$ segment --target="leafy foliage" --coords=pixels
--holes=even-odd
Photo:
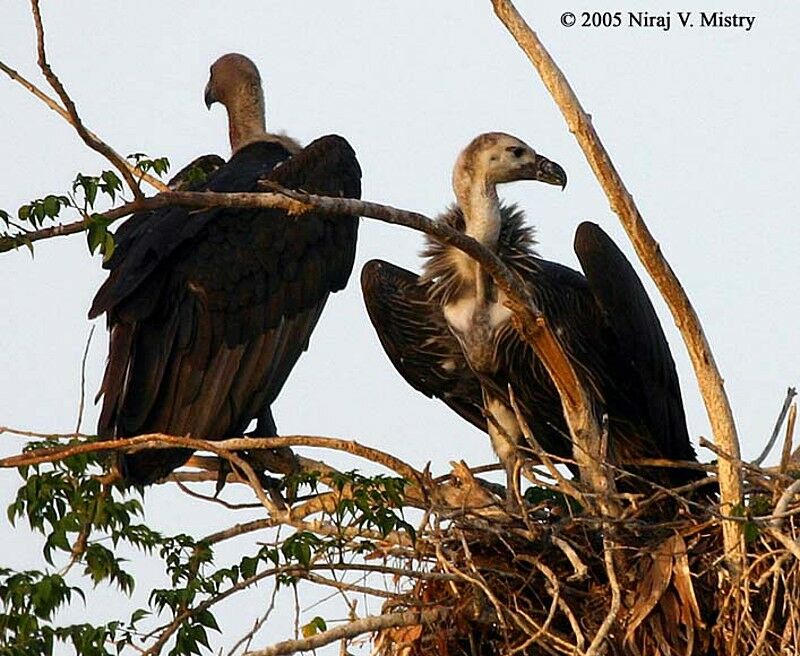
[[[19,571],[0,567],[0,656],[50,655],[58,652],[60,644],[70,644],[77,654],[97,655],[116,654],[133,645],[151,646],[165,627],[172,627],[169,656],[189,656],[209,651],[209,631],[220,631],[214,612],[215,602],[271,576],[277,586],[296,586],[310,568],[342,558],[346,529],[356,527],[385,535],[401,529],[415,537],[414,529],[401,516],[404,480],[385,476],[366,477],[354,472],[334,476],[327,486],[342,498],[326,516],[342,533],[323,536],[300,529],[277,545],[261,544],[254,553],[241,555],[233,563],[217,564],[213,544],[186,534],[164,535],[152,529],[143,521],[144,509],[137,493],[104,483],[105,465],[103,455],[69,455],[60,461],[18,469],[23,482],[6,512],[13,525],[22,521],[43,537],[42,553],[46,569]],[[119,555],[123,547],[131,548],[162,563],[167,585],[150,590],[146,608],[136,608],[126,622],[120,619],[100,624],[58,624],[59,612],[73,603],[86,603],[92,591],[80,582],[91,582],[92,586],[111,585],[130,596],[136,583],[128,561]],[[319,493],[320,475],[306,473],[295,477],[291,484]],[[27,445],[23,451],[79,444],[76,439],[68,441],[46,440]],[[326,630],[326,621],[316,616],[301,629],[306,636]],[[372,547],[370,540],[362,540],[362,550],[349,541],[350,552],[358,553]]]
[[[170,167],[169,161],[167,157],[162,157],[151,159],[145,154],[137,152],[127,156],[128,160],[133,162],[136,169],[143,173],[153,173],[158,176],[161,177],[167,173]]]
[[[33,244],[29,237],[32,232],[43,228],[57,226],[64,210],[72,210],[82,217],[87,231],[87,241],[90,253],[100,252],[107,261],[114,249],[114,237],[108,229],[111,221],[94,209],[102,198],[112,206],[119,200],[123,200],[124,185],[116,171],[104,170],[98,175],[77,174],[67,194],[51,194],[31,201],[19,207],[16,213],[16,219],[6,210],[0,209],[0,220],[5,226],[5,230],[0,230],[0,246],[15,248],[25,245],[33,255]],[[165,157],[152,159],[141,153],[134,153],[127,158],[134,163],[134,168],[143,174],[148,173],[161,177],[169,171],[169,160]]]
[[[366,477],[354,472],[333,475],[331,484],[333,489],[341,494],[348,489],[349,495],[343,495],[337,506],[333,518],[337,526],[355,526],[361,529],[377,530],[383,538],[393,531],[402,530],[407,531],[413,542],[416,538],[415,529],[403,517],[402,508],[404,491],[407,481],[401,478],[378,475],[373,477]]]

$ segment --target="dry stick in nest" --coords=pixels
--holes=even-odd
[[[496,14],[534,65],[546,87],[557,104],[609,200],[613,211],[617,214],[639,257],[667,304],[686,344],[704,401],[716,444],[729,458],[719,461],[719,478],[722,511],[726,516],[742,503],[742,477],[739,468],[740,450],[735,423],[723,382],[699,319],[676,275],[662,254],[659,245],[649,231],[638,209],[615,168],[610,157],[570,85],[541,42],[509,0],[491,0]],[[738,578],[744,558],[744,544],[740,524],[724,520],[722,525],[727,563],[732,574]]]
[[[793,437],[797,414],[797,405],[796,402],[791,405],[788,415],[784,440],[781,458],[778,470],[780,476],[785,476],[792,458]]]
[[[788,387],[785,398],[771,435],[766,445],[759,456],[750,463],[757,466],[762,466],[764,461],[768,456],[777,440],[781,428],[789,410],[793,399],[797,393],[796,388]]]

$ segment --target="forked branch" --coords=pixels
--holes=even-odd
[[[64,107],[18,72],[0,60],[0,70],[12,80],[19,84],[64,119],[71,125],[75,126],[72,116]],[[132,164],[120,158],[125,167],[134,175],[158,191],[168,191],[169,187],[161,181],[137,168]],[[102,142],[101,138],[95,133],[84,126],[90,138],[98,142]]]
[[[140,200],[145,198],[138,183],[130,169],[129,164],[111,147],[92,133],[83,125],[74,102],[66,91],[63,85],[50,66],[46,56],[44,31],[39,4],[39,0],[31,0],[31,6],[37,37],[38,64],[45,78],[61,100],[69,116],[70,122],[86,145],[102,155],[117,169],[131,190],[135,199]]]

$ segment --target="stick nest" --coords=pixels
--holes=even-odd
[[[610,654],[666,656],[764,654],[800,654],[800,586],[797,579],[800,550],[794,516],[800,509],[790,477],[750,467],[746,508],[736,510],[744,525],[746,564],[738,583],[725,569],[721,522],[716,499],[695,498],[688,502],[675,496],[651,504],[627,494],[619,498],[625,509],[624,519],[605,523],[581,510],[571,510],[557,494],[526,508],[526,518],[501,510],[455,513],[440,517],[440,531],[419,539],[417,567],[444,574],[447,579],[418,581],[412,589],[385,604],[384,612],[445,606],[450,611],[435,623],[384,630],[376,641],[379,656],[492,656],[504,654]]]

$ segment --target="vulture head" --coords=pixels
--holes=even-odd
[[[216,60],[210,68],[210,77],[205,89],[205,102],[209,110],[216,101],[222,103],[227,109],[231,150],[234,154],[248,144],[267,139],[264,98],[260,75],[256,66],[249,58],[237,53],[229,53]]]
[[[514,136],[498,132],[480,134],[460,153],[453,171],[453,185],[457,195],[466,186],[480,185],[486,187],[493,187],[498,184],[522,180],[534,180],[564,187],[567,181],[566,173],[560,165],[535,152],[530,146]]]
[[[271,134],[266,131],[265,104],[261,77],[255,64],[246,56],[236,53],[229,53],[217,59],[211,66],[209,79],[205,89],[205,104],[210,109],[213,104],[218,102],[225,106],[228,114],[230,145],[233,153],[248,145],[257,141],[269,141],[278,142],[294,155],[302,149],[298,142],[283,134]]]
[[[260,101],[263,105],[263,94],[260,74],[254,63],[246,56],[236,53],[229,53],[218,58],[210,67],[210,76],[205,89],[205,103],[209,110],[214,103],[219,102],[229,108],[233,105],[246,101],[255,102]]]
[[[489,248],[495,248],[499,237],[502,220],[496,188],[498,184],[522,180],[534,180],[564,187],[568,178],[561,166],[538,154],[529,146],[519,139],[508,134],[499,132],[490,132],[479,135],[460,153],[453,171],[452,184],[458,204],[463,213],[466,225],[466,233]]]

